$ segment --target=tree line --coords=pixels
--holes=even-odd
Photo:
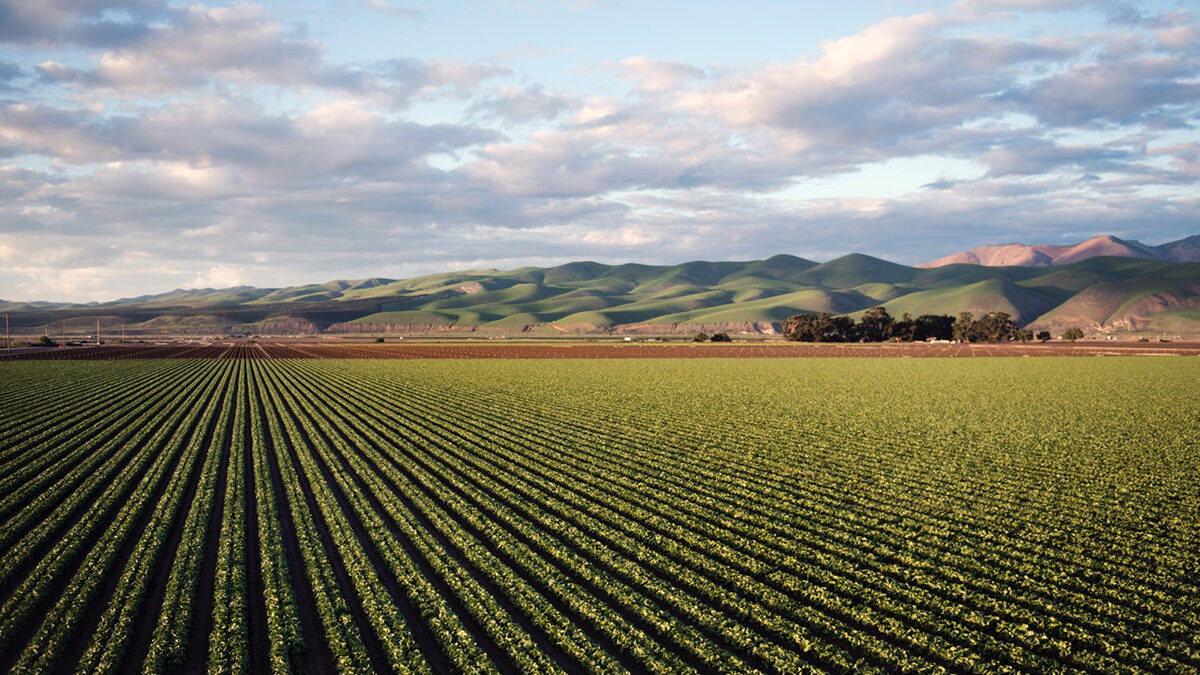
[[[947,315],[924,314],[915,318],[907,312],[898,319],[891,316],[883,306],[867,309],[858,322],[847,316],[834,316],[828,313],[800,314],[790,317],[783,322],[783,335],[789,340],[807,342],[879,342],[893,340],[909,342],[933,340],[953,340],[961,342],[1004,342],[1013,341],[1028,342],[1036,338],[1044,342],[1052,338],[1048,331],[1042,331],[1035,336],[1032,330],[1019,328],[1011,316],[1004,312],[990,312],[977,320],[971,312],[964,312],[957,318]],[[1082,337],[1082,330],[1073,328],[1064,333],[1064,338],[1073,340]]]

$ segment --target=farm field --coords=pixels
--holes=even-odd
[[[233,340],[222,342],[159,344],[121,344],[17,351],[11,354],[0,353],[0,360],[104,360],[181,358],[192,359],[268,359],[277,358],[366,359],[570,359],[689,358],[932,357],[1057,356],[1121,356],[1125,355],[1180,356],[1200,356],[1200,341],[1171,342],[1103,341],[1032,343],[804,343],[775,341],[697,344],[688,342],[648,343],[592,342],[574,340],[532,342],[510,341],[411,341],[380,343]]]
[[[237,345],[215,357],[0,362],[0,672],[515,672],[936,671],[1196,672],[1200,660],[1200,358],[1171,357],[908,359],[850,358],[607,359],[299,358],[307,346]]]

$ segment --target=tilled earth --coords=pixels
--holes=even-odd
[[[968,344],[887,343],[879,344],[747,343],[717,344],[693,344],[499,343],[482,344],[410,341],[402,344],[232,341],[195,344],[146,345],[142,344],[57,348],[0,355],[0,360],[96,360],[182,358],[260,359],[269,358],[438,359],[593,359],[616,358],[719,358],[888,357],[1064,356],[1200,355],[1200,342],[1164,342],[1102,341],[1034,343]]]

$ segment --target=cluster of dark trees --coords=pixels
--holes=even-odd
[[[710,336],[700,331],[693,336],[693,342],[705,342],[709,341],[714,342],[732,342],[732,338],[727,333],[721,332],[716,333]]]
[[[828,313],[794,315],[783,322],[783,334],[789,340],[808,342],[877,342],[898,339],[905,341],[922,341],[930,339],[952,339],[954,318],[942,315],[924,315],[914,318],[906,313],[897,321],[882,307],[876,307],[866,311],[857,323],[848,316],[833,316]]]
[[[1001,312],[991,312],[976,321],[970,312],[963,312],[954,323],[953,339],[963,342],[1003,342],[1014,341],[1029,342],[1035,337],[1032,331],[1020,329],[1007,313]]]
[[[833,316],[828,313],[795,315],[782,322],[784,335],[788,340],[808,342],[879,342],[893,340],[912,342],[936,339],[966,342],[997,342],[1016,341],[1027,342],[1035,338],[1032,330],[1020,329],[1008,313],[992,312],[978,319],[968,312],[964,312],[956,320],[953,316],[929,314],[913,317],[906,312],[898,321],[881,306],[866,310],[857,323],[847,316]],[[1050,334],[1044,331],[1036,336],[1043,341],[1050,339]]]

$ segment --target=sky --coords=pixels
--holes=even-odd
[[[985,243],[1065,243],[1105,233],[1157,244],[1200,232],[1200,8],[1183,1],[1057,0],[642,2],[619,0],[362,0],[189,4],[152,0],[0,0],[0,299],[100,301],[183,288],[288,285],[377,276],[399,278],[449,270],[551,265],[574,260],[671,264],[694,259],[746,261],[785,252],[820,261],[856,251],[912,265]]]

